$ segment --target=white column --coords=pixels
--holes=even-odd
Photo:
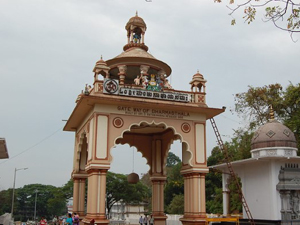
[[[229,175],[223,173],[222,176],[222,183],[223,199],[223,215],[226,216],[230,213],[229,210],[229,193],[230,193],[228,188],[227,181],[229,177]]]

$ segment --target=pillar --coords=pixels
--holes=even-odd
[[[119,83],[120,85],[124,85],[125,81],[126,74],[127,68],[127,66],[125,65],[121,65],[119,66],[118,67],[119,71],[118,76],[119,74]]]
[[[155,223],[155,225],[165,225],[167,217],[164,212],[164,185],[166,181],[166,177],[151,177],[152,185],[152,213]]]
[[[183,218],[180,219],[183,225],[200,224],[205,224],[206,215],[205,198],[205,173],[191,172],[189,173],[183,174],[184,178],[184,214]]]
[[[151,177],[150,177],[152,184],[152,213],[154,220],[155,225],[165,225],[167,217],[164,212],[164,185],[166,181],[166,177],[163,172],[163,151],[162,147],[163,145],[163,141],[160,136],[154,136],[152,140],[151,149]],[[141,66],[141,70],[145,73],[150,69],[146,66]]]
[[[142,40],[141,43],[144,44],[144,38],[145,32],[142,32],[141,36]]]
[[[81,218],[81,216],[85,216],[85,186],[86,178],[73,178],[74,183],[73,190],[73,212],[76,212]]]
[[[130,34],[127,35],[128,45],[130,42]]]
[[[134,30],[130,29],[130,42],[133,43],[133,31]]]
[[[74,212],[78,213],[80,217],[86,216],[85,215],[85,194],[86,190],[85,189],[85,185],[87,177],[87,173],[84,171],[77,171],[79,172],[74,172],[72,173],[73,185],[73,212]]]
[[[223,215],[227,217],[228,215],[229,217],[230,209],[230,192],[228,188],[228,184],[227,183],[229,178],[228,174],[224,174],[223,172],[222,177],[222,187],[223,193],[222,191],[223,195]]]
[[[92,219],[94,219],[96,225],[97,224],[109,224],[109,220],[106,219],[105,203],[106,199],[106,178],[107,170],[105,169],[91,169],[87,171],[88,173],[88,186],[87,207],[87,214],[83,221],[85,224],[89,224]]]

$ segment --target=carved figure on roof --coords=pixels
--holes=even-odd
[[[146,90],[148,83],[148,81],[147,76],[142,74],[141,76],[143,88],[145,88]]]
[[[164,82],[164,87],[168,89],[172,89],[172,87],[170,83],[169,84],[168,79],[165,79]]]
[[[141,35],[137,34],[139,33],[134,33],[133,35],[133,39],[134,43],[140,43]]]
[[[149,85],[153,86],[157,86],[156,85],[155,75],[153,74],[151,74],[151,81],[150,79]]]
[[[85,95],[89,95],[92,88],[91,85],[86,84],[85,87],[84,95],[85,93]]]
[[[161,80],[161,76],[157,75],[156,79],[157,81],[157,86],[161,87],[162,89],[164,85],[163,86],[163,81]]]
[[[147,89],[147,90],[154,91],[161,91],[161,87],[162,86],[158,85],[157,80],[156,81],[157,76],[153,74],[151,74],[151,79],[148,84]]]
[[[139,76],[139,75],[134,79],[135,85],[140,85],[140,83],[142,76]]]

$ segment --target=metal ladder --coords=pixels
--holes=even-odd
[[[229,172],[231,176],[234,180],[238,189],[238,193],[242,202],[243,207],[251,224],[251,225],[255,225],[255,222],[253,218],[249,208],[247,204],[246,200],[242,192],[242,190],[237,177],[234,171],[231,163],[229,158],[227,149],[224,145],[221,137],[215,122],[214,118],[211,118],[210,121],[211,123],[217,139],[217,141],[221,151],[224,153],[225,159]]]

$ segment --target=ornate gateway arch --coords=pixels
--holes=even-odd
[[[166,225],[166,217],[164,213],[164,184],[166,180],[166,160],[170,146],[174,140],[180,140],[182,144],[182,167],[181,172],[184,177],[184,215],[181,221],[185,224],[204,224],[206,214],[205,205],[205,175],[208,171],[206,160],[206,120],[222,113],[225,109],[210,108],[206,105],[205,80],[198,71],[192,78],[191,84],[191,91],[174,90],[169,83],[167,78],[171,75],[171,68],[165,63],[155,58],[147,52],[148,48],[144,42],[146,27],[144,20],[136,15],[130,19],[126,26],[128,42],[124,47],[124,52],[112,59],[105,61],[101,58],[96,64],[94,70],[94,80],[93,87],[86,87],[85,92],[79,95],[76,101],[76,105],[63,130],[75,132],[74,165],[72,175],[74,183],[73,210],[83,216],[83,222],[87,224],[94,218],[96,224],[109,224],[105,212],[106,174],[109,169],[112,158],[110,151],[117,144],[128,144],[135,147],[145,157],[150,168],[149,172],[152,183],[152,212],[156,225]],[[88,178],[88,188],[87,207],[85,211],[85,182]]]

